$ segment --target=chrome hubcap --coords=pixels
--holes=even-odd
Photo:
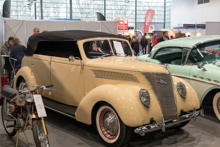
[[[100,127],[102,131],[102,132],[106,138],[111,139],[113,139],[117,137],[119,129],[119,123],[116,115],[109,110],[107,109],[105,109],[101,112],[100,117]]]

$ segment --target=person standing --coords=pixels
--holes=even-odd
[[[141,39],[142,53],[145,54],[146,54],[146,48],[147,50],[146,46],[148,45],[148,42],[146,38],[145,39],[145,35],[143,35]]]
[[[24,56],[25,54],[26,56],[26,50],[27,50],[25,46],[21,45],[21,40],[20,42],[19,38],[15,38],[14,41],[14,46],[11,47],[10,57],[15,58],[17,60],[15,64],[15,68],[21,68],[21,62]]]
[[[154,34],[154,35],[153,48],[158,42],[157,34]]]
[[[6,43],[1,47],[1,55],[10,55],[10,47],[14,45],[14,37],[9,37],[8,41],[4,42]]]
[[[137,56],[139,52],[139,38],[137,36],[135,39],[133,50],[135,51],[135,55]]]
[[[175,38],[181,38],[181,32],[180,31],[176,33],[175,34]]]
[[[40,33],[40,29],[35,27],[33,31],[34,31],[34,35],[39,34]]]
[[[169,40],[168,33],[169,32],[165,31],[164,30],[163,35],[162,37],[158,39],[158,43],[164,41]]]

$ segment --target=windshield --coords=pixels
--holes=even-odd
[[[220,60],[220,41],[214,41],[212,42],[204,43],[199,45],[191,51],[187,61],[187,64],[191,64],[206,63],[210,63]]]
[[[127,43],[127,42],[115,40],[112,40],[110,41],[115,55],[118,56],[132,56],[132,53],[130,47]]]
[[[132,56],[132,53],[130,47],[127,43],[128,42],[116,40],[110,40],[111,45],[110,45],[108,40],[92,40],[94,41],[89,41],[84,43],[83,45],[86,56],[90,59],[99,58],[114,56]],[[112,45],[113,51],[111,48]]]

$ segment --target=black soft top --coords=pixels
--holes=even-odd
[[[43,32],[39,34],[30,36],[28,41],[27,48],[27,54],[28,56],[32,56],[36,47],[38,43],[38,42],[43,41],[75,41],[83,39],[91,38],[96,37],[108,37],[121,38],[126,39],[125,37],[117,35],[101,32],[90,31],[76,30],[69,30],[65,31],[57,31]]]

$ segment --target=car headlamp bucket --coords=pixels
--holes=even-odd
[[[177,86],[177,90],[181,97],[185,99],[187,94],[186,88],[184,84],[182,82],[178,82],[176,86]]]
[[[33,102],[34,99],[32,94],[31,93],[27,93],[29,94],[26,94],[25,99],[27,102]]]
[[[139,97],[144,106],[146,106],[148,109],[150,106],[150,96],[147,90],[143,89],[142,88],[139,92]]]

